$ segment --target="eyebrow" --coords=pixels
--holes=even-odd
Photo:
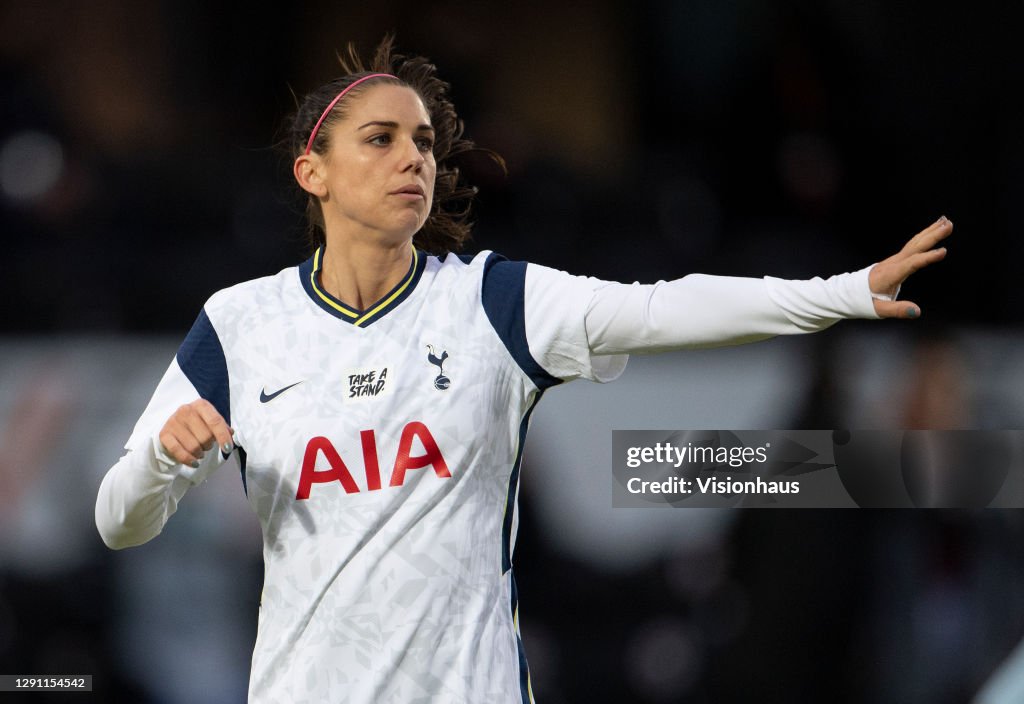
[[[392,121],[371,121],[357,128],[357,131],[369,127],[374,126],[385,127],[395,129],[399,127],[399,123]],[[428,124],[421,124],[417,126],[416,131],[426,131],[435,132],[434,128]]]

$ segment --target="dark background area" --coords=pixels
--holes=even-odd
[[[273,150],[295,98],[336,76],[334,53],[352,39],[366,54],[387,31],[396,31],[399,49],[431,57],[449,82],[469,137],[505,156],[508,176],[471,161],[465,170],[480,189],[471,252],[481,248],[599,278],[648,282],[693,273],[803,278],[857,269],[887,256],[943,213],[956,223],[948,261],[911,279],[903,294],[921,304],[928,330],[1019,330],[1021,324],[1019,206],[1024,200],[1024,65],[1019,49],[1023,13],[1018,3],[755,0],[475,3],[246,3],[53,0],[0,5],[0,316],[4,338],[86,334],[183,336],[209,294],[239,281],[273,273],[306,258],[300,200],[290,181],[290,163]],[[966,702],[1024,632],[1020,513],[1016,511],[741,511],[722,542],[627,573],[606,571],[553,549],[533,521],[527,486],[516,560],[526,646],[540,702]],[[29,576],[0,562],[0,617],[35,624],[0,642],[0,673],[24,672],[86,648],[104,690],[96,701],[170,702],[124,672],[108,625],[119,605],[110,583],[122,555],[98,550],[92,561],[55,579]],[[788,427],[821,427],[833,400],[826,384]],[[259,556],[237,582],[255,599],[259,589]],[[73,644],[54,651],[52,633]]]
[[[1021,13],[1012,3],[759,2],[507,3],[365,3],[349,10],[332,3],[247,4],[109,1],[5,3],[0,41],[2,173],[37,185],[3,188],[5,330],[9,332],[75,331],[178,332],[186,328],[208,295],[229,283],[275,272],[307,255],[289,164],[272,150],[294,98],[335,76],[334,52],[351,39],[367,53],[388,30],[396,31],[400,49],[432,57],[447,80],[472,138],[504,155],[511,169],[507,179],[480,164],[471,175],[481,188],[474,246],[605,278],[649,281],[693,272],[804,277],[858,268],[888,254],[943,213],[957,223],[948,263],[913,280],[912,290],[931,316],[958,323],[1020,323],[1015,274],[1022,251],[1014,215],[1024,189],[1021,62],[1015,39]]]

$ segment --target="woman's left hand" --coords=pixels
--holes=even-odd
[[[945,257],[947,252],[945,247],[935,248],[938,243],[951,234],[954,224],[943,215],[938,221],[916,235],[896,254],[876,264],[869,273],[869,286],[873,293],[894,298],[901,284],[913,273],[924,267],[939,261]],[[916,318],[920,316],[920,308],[914,302],[903,300],[880,300],[876,298],[873,302],[876,313],[883,318]]]

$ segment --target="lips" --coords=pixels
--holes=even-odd
[[[391,192],[391,195],[403,195],[416,196],[424,198],[425,194],[423,188],[414,184],[410,184]]]

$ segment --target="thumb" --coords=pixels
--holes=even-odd
[[[913,319],[919,318],[921,314],[921,308],[916,304],[908,300],[887,301],[875,299],[873,303],[876,314],[881,318],[890,318]]]

